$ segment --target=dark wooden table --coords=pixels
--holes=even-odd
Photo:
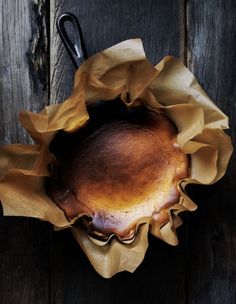
[[[231,128],[230,133],[235,141],[236,115],[236,4],[235,0],[112,0],[37,0],[0,0],[0,143],[29,142],[29,138],[18,123],[18,113],[20,109],[41,110],[45,105],[63,101],[70,93],[74,69],[56,31],[55,20],[61,12],[68,11],[73,12],[79,18],[84,35],[88,56],[125,39],[139,37],[143,39],[146,53],[152,63],[156,63],[165,55],[170,54],[178,57],[193,71],[202,86],[221,109],[229,116]],[[28,304],[65,303],[163,303],[236,304],[236,203],[235,199],[236,161],[232,156],[230,166],[225,177],[215,185],[207,187],[199,186],[190,188],[191,197],[198,202],[199,208],[195,213],[184,215],[184,224],[178,231],[180,246],[172,247],[154,238],[150,238],[150,244],[145,260],[134,274],[122,273],[108,280],[102,278],[94,271],[69,231],[53,232],[51,225],[38,220],[23,218],[0,218],[0,303],[5,304],[24,303]]]

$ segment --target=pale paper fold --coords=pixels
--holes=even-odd
[[[84,229],[76,227],[72,227],[73,234],[83,250],[86,254],[96,271],[106,278],[110,278],[115,274],[122,271],[126,271],[133,272],[142,261],[144,258],[148,245],[148,236],[149,223],[144,224],[140,225],[138,234],[134,241],[130,244],[125,245],[113,238],[109,243],[103,246],[99,246],[95,244],[88,238]]]
[[[54,225],[56,229],[72,227],[72,231],[76,239],[98,273],[105,277],[110,277],[116,273],[125,270],[133,272],[143,260],[148,244],[148,231],[157,237],[172,245],[178,245],[176,228],[183,223],[178,214],[183,211],[192,211],[197,208],[185,191],[185,186],[189,183],[211,184],[217,181],[224,175],[232,150],[231,140],[222,130],[228,128],[228,118],[209,98],[200,86],[190,71],[177,59],[167,56],[155,67],[146,59],[141,40],[137,39],[132,39],[120,43],[93,56],[86,60],[75,73],[74,88],[70,97],[62,103],[46,107],[39,113],[23,112],[19,115],[21,122],[35,141],[37,145],[8,145],[0,147],[0,197],[3,207],[4,215],[26,216],[48,221]],[[73,132],[85,124],[89,118],[86,105],[97,100],[112,100],[119,96],[128,107],[133,107],[143,104],[150,109],[157,112],[162,111],[173,120],[178,129],[177,141],[185,153],[190,155],[191,161],[191,173],[189,178],[180,182],[178,188],[181,195],[179,202],[164,211],[167,219],[166,224],[160,227],[154,219],[140,219],[137,235],[134,242],[130,244],[121,243],[115,236],[107,243],[96,243],[89,237],[83,229],[73,225],[76,220],[69,222],[60,208],[55,205],[46,194],[44,190],[44,177],[48,175],[47,167],[53,157],[47,147],[57,131],[62,129],[68,132]]]

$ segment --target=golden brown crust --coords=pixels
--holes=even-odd
[[[59,173],[63,185],[57,185],[52,179],[48,190],[51,197],[64,211],[69,219],[85,213],[88,217],[83,219],[88,228],[91,235],[104,240],[112,234],[118,235],[121,240],[132,239],[135,233],[136,224],[141,218],[157,214],[166,207],[178,202],[179,196],[176,187],[178,181],[188,175],[188,160],[176,143],[176,129],[169,119],[162,114],[158,114],[145,110],[142,115],[137,117],[133,114],[121,120],[116,119],[103,124],[90,134],[78,145],[71,155],[70,159]]]

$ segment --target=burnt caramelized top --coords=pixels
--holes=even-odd
[[[128,110],[122,102],[116,101],[109,101],[89,106],[90,119],[87,125],[73,134],[69,134],[62,131],[58,133],[52,142],[50,148],[57,160],[51,177],[47,180],[46,189],[49,195],[64,211],[68,218],[72,218],[84,214],[91,218],[90,229],[101,235],[108,235],[115,233],[125,238],[134,227],[136,222],[142,217],[151,216],[160,211],[163,207],[168,206],[178,201],[179,196],[176,189],[176,185],[179,180],[187,176],[188,170],[188,161],[187,156],[183,154],[176,142],[176,128],[171,121],[162,114],[157,114],[141,106]]]

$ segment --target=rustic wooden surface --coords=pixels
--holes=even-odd
[[[31,1],[26,0],[16,1],[0,0],[0,119],[1,123],[0,128],[0,143],[28,142],[29,138],[20,126],[18,120],[18,114],[19,110],[24,108],[32,110],[39,110],[47,104],[48,100],[48,63],[47,48],[48,42],[45,24],[45,15],[44,8],[38,6]],[[30,219],[14,218],[6,218],[0,217],[0,303],[48,303],[50,288],[49,290],[50,266],[50,241],[51,229],[49,224]]]
[[[191,0],[187,1],[155,0],[73,0],[65,1],[29,0],[17,1],[0,0],[0,139],[1,143],[20,142],[28,142],[29,138],[19,125],[17,118],[19,109],[39,110],[47,104],[60,102],[70,94],[74,69],[61,43],[55,27],[55,21],[62,11],[72,11],[80,20],[88,56],[125,39],[139,37],[143,39],[147,57],[154,63],[158,62],[164,55],[171,54],[181,58],[196,75],[200,83],[215,102],[229,115],[231,124],[231,134],[235,141],[235,126],[236,74],[234,66],[236,59],[236,8],[234,0]],[[178,229],[180,244],[176,247],[171,247],[156,239],[150,237],[150,245],[144,261],[134,274],[121,273],[109,280],[103,279],[94,271],[69,231],[54,232],[49,224],[32,219],[14,218],[0,218],[0,303],[53,303],[57,304],[66,303],[164,303],[230,304],[236,303],[236,208],[234,202],[234,192],[236,176],[236,161],[233,156],[227,175],[216,185],[208,187],[192,187],[188,190],[199,205],[198,211],[184,216],[185,225]]]
[[[236,303],[236,207],[235,203],[236,175],[236,160],[234,154],[227,174],[221,181],[210,187],[201,187],[196,197],[199,207],[198,212],[189,215],[188,234],[188,287],[188,303]],[[236,4],[234,0],[222,1],[218,0],[214,1],[190,1],[187,10],[188,46],[188,65],[197,77],[200,83],[217,105],[229,116],[231,129],[230,133],[235,143],[236,120],[236,92],[235,88],[236,72],[233,67],[236,61]]]

